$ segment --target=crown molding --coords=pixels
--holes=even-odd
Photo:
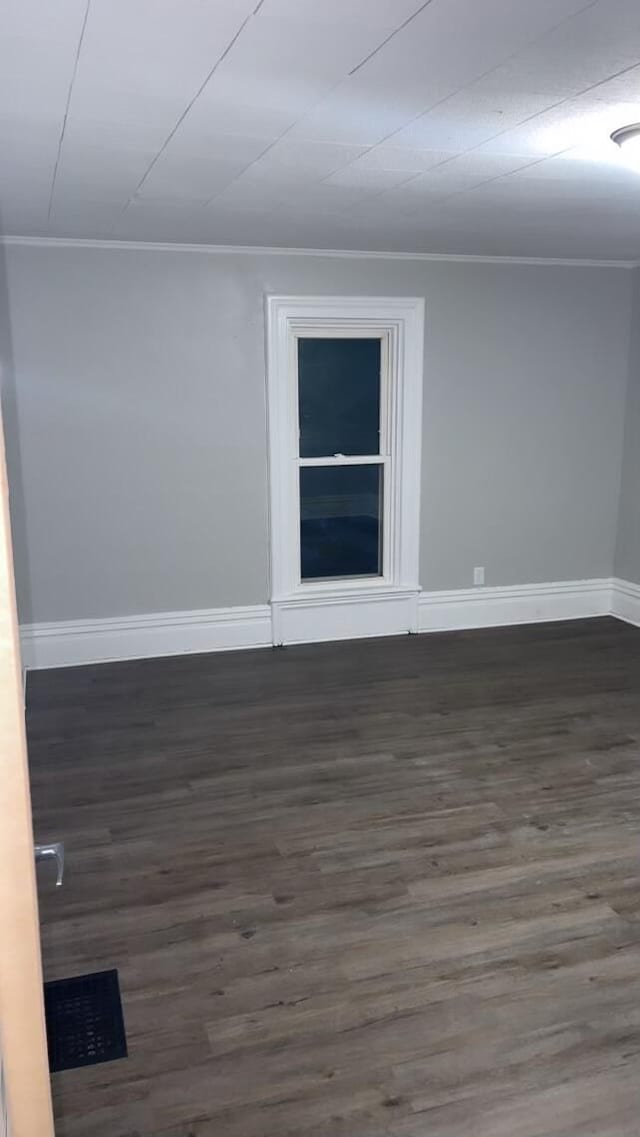
[[[614,260],[599,260],[575,258],[554,258],[465,254],[458,254],[341,249],[328,249],[257,246],[196,244],[180,243],[36,236],[7,235],[0,238],[0,244],[9,247],[14,246],[44,248],[90,249],[207,254],[212,255],[267,255],[359,259],[373,259],[454,263],[579,267],[635,269],[640,266],[640,261]]]

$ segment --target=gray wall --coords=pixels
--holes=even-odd
[[[10,506],[12,530],[12,539],[16,572],[23,597],[22,612],[29,614],[30,608],[28,558],[26,535],[26,514],[22,478],[23,466],[20,449],[20,434],[17,413],[17,398],[9,301],[9,291],[5,248],[0,243],[0,393],[7,465],[10,476]],[[2,217],[0,213],[0,233],[2,224]]]
[[[248,254],[219,254],[12,246],[6,249],[21,469],[11,473],[24,499],[18,504],[27,544],[19,543],[19,601],[23,623],[260,603],[269,598],[263,304],[264,293],[422,294],[426,301],[421,583],[426,590],[470,587],[473,565],[484,565],[489,586],[606,576],[612,571],[620,477],[632,275],[619,269]]]
[[[615,562],[615,575],[640,585],[640,271],[634,270],[629,363],[629,374],[625,421],[623,458],[619,514]]]

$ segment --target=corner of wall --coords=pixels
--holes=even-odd
[[[4,430],[5,455],[9,493],[9,501],[15,582],[20,620],[32,620],[31,589],[26,533],[23,467],[18,416],[18,402],[13,343],[10,296],[6,249],[0,241],[0,402],[1,406],[0,429]],[[2,230],[2,218],[0,214],[0,233]]]
[[[615,579],[640,585],[640,324],[640,269],[635,268],[632,277],[627,389],[624,418],[619,500],[613,570]]]

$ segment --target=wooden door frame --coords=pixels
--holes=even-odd
[[[33,842],[33,834],[24,713],[24,703],[8,500],[8,488],[2,422],[0,417],[0,632],[0,926],[0,1042],[10,1137],[54,1137],[54,1131],[43,1000],[41,953]]]

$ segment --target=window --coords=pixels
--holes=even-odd
[[[386,387],[386,341],[366,335],[337,337],[331,330],[326,337],[299,335],[296,340],[299,457],[300,581],[344,578],[382,576],[384,553],[384,485],[387,442],[381,421],[381,389]]]
[[[395,600],[402,594],[417,595],[422,372],[423,301],[392,298],[268,298],[268,340],[269,452],[270,460],[272,604],[291,614],[294,604],[320,610],[325,599],[324,620],[332,603]],[[349,613],[343,608],[339,617],[349,623]]]

